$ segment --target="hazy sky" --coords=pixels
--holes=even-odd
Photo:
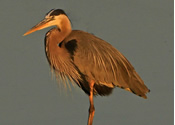
[[[1,41],[0,50],[0,63],[1,67],[0,74],[0,125],[86,125],[88,116],[89,100],[82,90],[77,87],[71,87],[71,90],[66,89],[62,86],[58,87],[56,80],[52,79],[49,66],[45,56],[44,47],[44,37],[49,28],[36,32],[25,37],[22,36],[26,31],[43,19],[47,12],[54,8],[59,8],[64,9],[72,21],[73,29],[77,29],[89,32],[107,41],[124,54],[135,68],[151,91],[148,95],[147,101],[128,92],[116,87],[111,96],[105,97],[96,96],[95,101],[95,106],[96,110],[94,120],[94,125],[124,125],[128,124],[133,125],[173,125],[173,34],[173,0],[95,0],[75,0],[77,1],[69,0],[19,0],[11,1],[2,0],[0,6],[0,32]]]

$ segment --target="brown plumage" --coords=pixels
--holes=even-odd
[[[63,10],[58,9],[56,10],[51,10],[46,16],[44,20],[30,30],[24,35],[26,35],[38,30],[51,26],[56,25],[56,27],[51,29],[46,35],[45,40],[45,49],[47,58],[51,67],[57,75],[61,76],[63,81],[67,78],[76,83],[81,88],[82,88],[85,93],[89,95],[90,103],[89,117],[88,124],[91,125],[93,120],[94,111],[95,111],[93,104],[93,95],[108,95],[112,92],[113,88],[118,87],[124,89],[144,98],[147,98],[146,94],[150,90],[145,86],[143,81],[137,73],[134,68],[126,58],[116,49],[111,45],[103,40],[93,35],[83,31],[77,30],[72,30],[70,21],[69,19]]]

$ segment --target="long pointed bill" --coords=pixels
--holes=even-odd
[[[49,23],[52,19],[53,20],[52,18],[46,18],[39,23],[33,27],[22,36],[25,36],[32,33],[32,32],[36,32],[35,31],[43,29],[48,27],[52,25]]]

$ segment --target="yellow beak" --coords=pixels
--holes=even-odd
[[[32,33],[32,32],[36,32],[35,31],[43,29],[48,27],[52,25],[49,23],[49,22],[54,19],[51,18],[46,18],[33,27],[22,36],[25,36]]]

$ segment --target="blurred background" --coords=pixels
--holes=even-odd
[[[138,97],[133,94],[116,87],[111,95],[106,97],[95,96],[95,106],[96,110],[94,118],[94,125],[124,125],[128,124],[133,125],[173,125],[173,34],[173,1],[171,0],[112,0],[81,0],[49,0],[29,0],[31,1],[21,0],[10,1],[2,0],[0,6],[0,39],[1,37],[0,47],[0,124],[3,125],[83,125],[87,124],[89,102],[88,97],[82,90],[77,87],[73,87],[65,89],[64,86],[59,86],[56,80],[52,76],[44,51],[44,40],[45,34],[50,28],[39,31],[25,37],[21,36],[28,30],[44,18],[45,14],[53,8],[59,8],[65,10],[71,20],[73,29],[79,29],[93,34],[110,43],[127,57],[146,84],[151,91],[148,95],[147,100]]]

